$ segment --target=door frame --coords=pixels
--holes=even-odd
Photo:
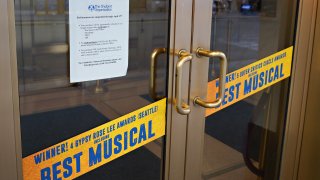
[[[0,109],[1,119],[0,130],[2,150],[0,156],[0,179],[22,179],[21,139],[20,138],[20,122],[18,86],[16,49],[16,37],[14,11],[14,2],[11,0],[2,0],[0,3],[0,37],[1,41],[0,46]],[[310,73],[311,55],[313,47],[313,41],[318,0],[312,0],[306,1],[300,0],[299,11],[297,22],[296,37],[294,53],[294,60],[291,78],[286,130],[285,136],[280,179],[297,179],[298,164],[301,146],[302,132],[304,121],[308,87],[308,82]],[[185,161],[184,157],[176,159],[176,156],[182,146],[185,152],[186,139],[182,140],[187,128],[187,117],[177,114],[175,110],[173,101],[171,100],[168,105],[168,121],[166,154],[165,179],[175,179],[175,173],[179,174],[178,178],[184,178],[186,169],[184,166]],[[182,27],[192,27],[185,16],[187,14],[189,18],[193,18],[193,4],[195,0],[172,0],[172,8],[171,23],[171,39],[170,46],[174,49],[184,48],[191,49],[190,45],[182,39],[191,39],[191,28],[186,30]],[[175,88],[172,82],[174,82],[174,73],[175,69],[173,65],[177,61],[177,57],[171,56],[170,61],[169,73],[173,78],[169,80],[170,86],[168,86],[170,98],[174,94]],[[172,138],[171,132],[175,132],[182,141],[178,143],[176,138]],[[183,87],[189,86],[186,81]],[[184,97],[187,102],[189,97]],[[177,125],[177,129],[171,128]],[[182,5],[181,1],[186,3]],[[184,92],[185,95],[190,92]]]
[[[171,0],[171,15],[170,38],[170,50],[169,52],[170,56],[169,61],[168,88],[167,111],[166,140],[165,164],[164,168],[165,170],[163,179],[168,180],[184,179],[185,175],[185,169],[184,165],[186,160],[186,148],[187,120],[188,116],[179,114],[176,109],[176,105],[174,99],[176,95],[176,89],[175,85],[176,79],[176,65],[179,60],[178,54],[180,50],[186,50],[187,52],[191,52],[191,42],[192,30],[193,0]],[[184,102],[188,102],[189,86],[189,78],[183,80],[181,87],[182,91],[181,95]],[[188,61],[185,66],[182,73],[184,77],[189,77],[190,64]]]
[[[1,38],[0,47],[0,100],[0,107],[1,121],[0,130],[2,151],[0,154],[0,179],[10,179],[14,180],[18,179],[22,179],[21,142],[20,133],[19,108],[18,85],[16,49],[16,43],[14,9],[14,1],[10,0],[2,0],[0,3],[0,40]]]
[[[309,86],[310,68],[312,57],[312,51],[314,46],[313,42],[314,40],[317,10],[317,5],[320,1],[318,0],[300,0],[298,10],[299,15],[296,20],[297,25],[296,30],[294,53],[294,57],[293,61],[290,88],[289,100],[288,104],[286,122],[287,120],[284,140],[281,166],[280,179],[298,179],[298,168],[301,148],[302,136],[305,118],[305,113]]]

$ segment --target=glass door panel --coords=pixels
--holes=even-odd
[[[123,77],[76,83],[70,83],[69,54],[69,21],[68,0],[15,0],[15,10],[18,64],[19,90],[20,99],[22,154],[23,158],[79,134],[150,104],[155,101],[149,96],[150,58],[154,48],[164,48],[169,49],[170,2],[169,0],[130,0],[129,35],[129,65],[127,75]],[[164,137],[159,139],[77,178],[78,179],[150,179],[160,179],[162,172],[162,163],[164,155]],[[167,94],[168,54],[160,55],[157,66],[156,91],[165,98]]]
[[[195,178],[200,179],[259,179],[279,179],[282,146],[285,126],[285,116],[289,90],[288,86],[289,78],[221,110],[205,117],[205,113],[200,106],[193,104],[189,118],[190,125],[188,134],[189,152],[188,156],[195,156],[186,164],[187,170],[191,170],[193,161],[199,161],[202,165],[201,172],[187,173],[187,179]],[[293,45],[294,29],[294,21],[296,14],[294,7],[296,1],[281,0],[277,1],[270,0],[266,1],[258,0],[251,1],[229,0],[214,0],[210,6],[212,10],[209,16],[203,8],[208,7],[204,2],[197,1],[195,6],[194,37],[193,49],[195,54],[198,47],[210,50],[223,52],[228,60],[227,74],[232,72]],[[191,84],[191,99],[197,96],[206,97],[201,82],[210,82],[218,78],[221,71],[221,66],[218,58],[196,59],[192,67],[193,74]],[[203,75],[199,68],[209,68],[208,75]],[[221,103],[228,101],[228,91],[226,91]],[[212,37],[206,40],[201,36]],[[207,64],[199,64],[206,60]],[[198,142],[194,141],[198,138]]]

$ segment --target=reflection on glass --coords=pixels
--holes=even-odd
[[[239,180],[262,179],[278,179],[280,166],[281,150],[284,126],[284,120],[283,113],[287,99],[288,86],[286,87],[286,80],[233,105],[207,117],[205,125],[205,139],[203,161],[203,179],[235,179]],[[291,23],[290,16],[278,10],[283,9],[284,0],[277,1],[273,0],[264,1],[260,0],[213,0],[212,20],[211,49],[225,52],[228,59],[228,73],[232,72],[267,56],[291,46],[292,42],[283,40],[281,37],[290,37],[290,30],[287,25]],[[210,63],[209,78],[210,81],[217,78],[219,74],[219,61],[215,59],[211,59]],[[283,22],[279,19],[287,19]]]
[[[69,80],[69,35],[68,0],[16,0],[15,7],[17,43],[21,124],[23,158],[29,155],[102,124],[149,104],[153,102],[148,93],[150,70],[150,56],[154,48],[167,48],[169,40],[168,28],[169,22],[169,0],[130,0],[129,43],[129,66],[127,76],[119,78],[109,79],[71,84]],[[108,164],[78,178],[81,179],[126,179],[131,176],[140,179],[160,179],[162,154],[162,138]],[[157,90],[159,94],[165,94],[167,68],[166,63],[167,57],[164,55],[159,57],[157,69]]]

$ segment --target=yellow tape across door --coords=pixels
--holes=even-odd
[[[161,100],[109,122],[81,134],[38,152],[23,158],[23,176],[25,180],[44,180],[67,179],[73,179],[101,166],[154,140],[165,135],[166,111],[166,99]],[[290,76],[291,68],[293,47],[290,47],[233,72],[228,74],[226,81],[226,87],[222,104],[217,108],[206,110],[206,117],[264,89]],[[211,101],[215,100],[218,94],[219,80],[217,79],[209,82],[207,99]]]
[[[166,99],[161,100],[109,122],[69,139],[31,155],[23,159],[23,174],[24,180],[39,180],[68,179],[73,179],[90,171],[140,147],[164,135],[165,131]]]
[[[222,103],[218,108],[206,109],[206,117],[233,104],[262,90],[280,81],[285,79],[290,76],[292,59],[293,47],[290,47],[286,49],[281,51],[262,59],[242,68],[231,73],[227,74],[226,83],[226,87]],[[218,94],[219,78],[208,83],[208,90],[207,97],[208,101],[214,101]]]

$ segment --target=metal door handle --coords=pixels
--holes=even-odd
[[[160,54],[165,53],[166,53],[166,48],[157,48],[155,49],[154,49],[151,55],[150,71],[149,88],[149,93],[152,99],[155,101],[159,100],[163,98],[162,96],[158,96],[156,92],[156,79],[157,75],[156,72],[157,58]]]
[[[182,91],[182,79],[183,65],[187,62],[192,60],[193,56],[188,53],[188,52],[184,50],[180,50],[179,53],[179,60],[176,67],[176,108],[179,113],[183,115],[186,115],[190,113],[190,107],[186,103],[182,102]]]
[[[218,97],[215,101],[211,102],[209,102],[200,98],[201,97],[195,97],[194,99],[194,103],[206,108],[215,108],[219,106],[222,102],[223,96],[224,96],[225,88],[226,75],[227,67],[227,60],[226,56],[223,52],[217,51],[203,50],[205,49],[199,48],[198,48],[196,52],[197,56],[200,57],[207,57],[211,58],[218,57],[220,60],[220,65],[221,71],[220,69],[219,84],[219,88]]]

